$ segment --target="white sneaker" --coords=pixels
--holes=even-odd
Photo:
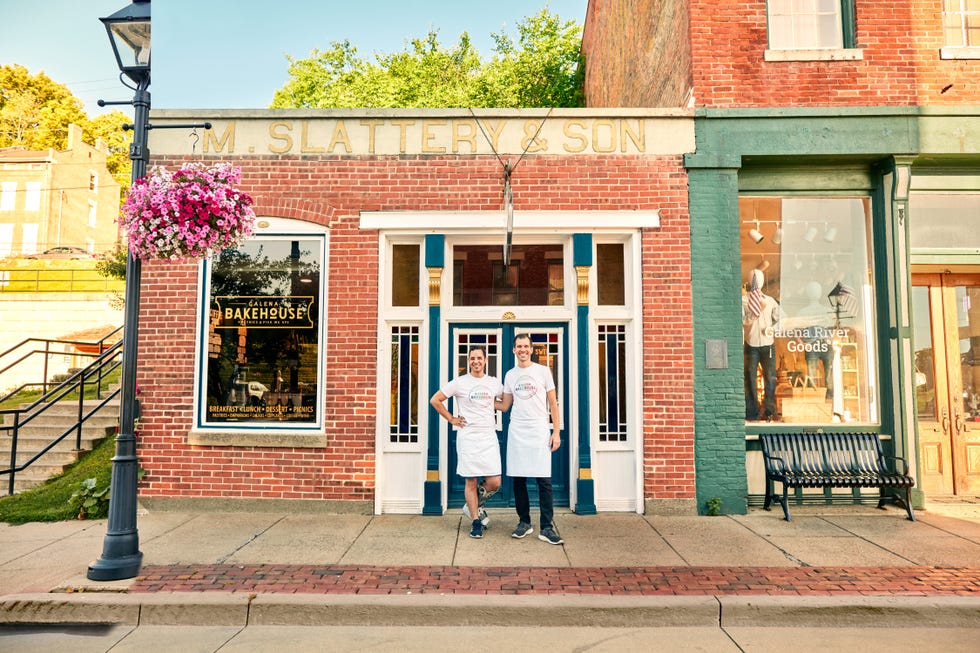
[[[484,528],[489,527],[490,522],[489,517],[485,509],[480,508],[478,512],[479,514],[479,518],[482,523]],[[472,519],[471,513],[467,504],[464,504],[462,510],[463,514],[468,518],[466,519]]]

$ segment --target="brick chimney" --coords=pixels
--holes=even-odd
[[[68,127],[67,150],[74,150],[83,144],[83,131],[80,126],[73,124],[69,124]]]

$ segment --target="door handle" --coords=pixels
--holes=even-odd
[[[942,432],[947,435],[949,431],[950,421],[946,408],[943,408],[942,411],[941,426],[942,424]]]
[[[961,433],[961,432],[965,431],[965,424],[959,411],[956,411],[955,416],[954,425],[954,429],[955,427],[957,433]]]

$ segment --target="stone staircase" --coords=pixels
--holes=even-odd
[[[86,420],[83,425],[80,449],[76,450],[76,431],[71,433],[26,469],[15,474],[14,493],[38,486],[53,476],[62,473],[66,466],[76,461],[105,438],[114,435],[119,422],[119,402],[117,396]],[[77,423],[78,401],[63,401],[49,407],[40,415],[19,428],[16,461],[18,465],[32,457],[67,429]],[[0,468],[6,469],[10,466],[12,429],[0,427]],[[9,485],[9,475],[2,475],[0,479],[0,496],[6,496]],[[86,414],[97,406],[100,401],[93,399],[84,401],[84,410]],[[9,415],[3,427],[8,427],[12,421]]]

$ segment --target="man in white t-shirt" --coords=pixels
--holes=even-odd
[[[473,518],[470,535],[474,538],[482,538],[486,523],[483,519],[481,506],[499,489],[501,482],[501,459],[499,445],[496,434],[496,414],[495,405],[504,389],[497,378],[485,374],[486,352],[483,347],[473,346],[468,353],[469,373],[448,382],[430,398],[430,403],[441,416],[457,429],[457,473],[465,479],[464,496],[468,515]],[[451,397],[455,397],[458,416],[453,416],[447,409],[444,402]],[[482,476],[486,479],[482,487],[484,493],[481,500],[477,479]]]
[[[540,528],[539,539],[555,545],[564,543],[553,524],[553,498],[551,478],[551,454],[560,447],[560,421],[555,384],[550,368],[531,361],[532,343],[529,334],[518,334],[514,340],[514,353],[517,360],[516,366],[507,372],[504,379],[503,398],[499,405],[504,412],[512,406],[507,436],[507,475],[512,477],[515,505],[520,520],[511,537],[521,539],[534,531],[530,521],[530,502],[527,487],[527,478],[535,478],[539,492]],[[549,428],[549,408],[552,423]]]

